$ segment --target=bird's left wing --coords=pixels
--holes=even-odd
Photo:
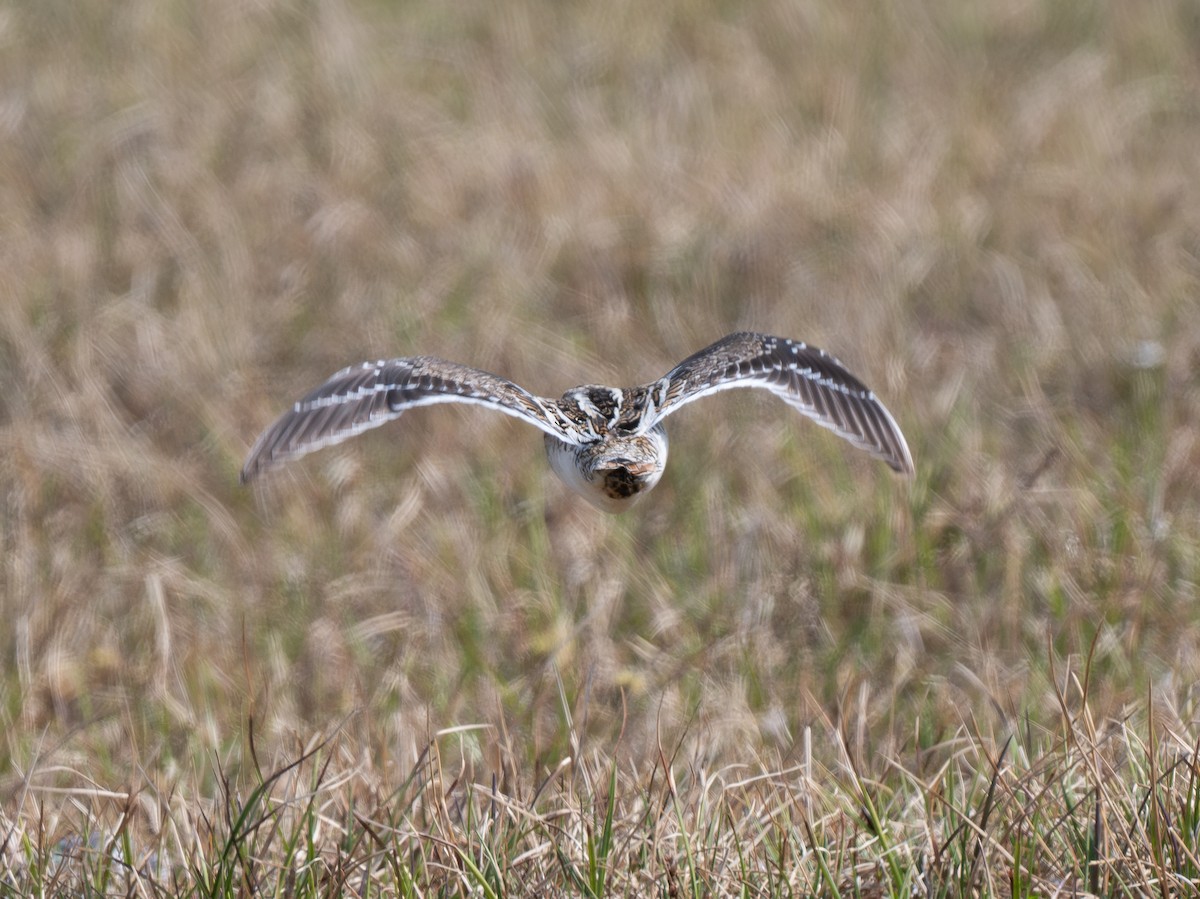
[[[893,416],[872,392],[836,359],[818,348],[784,338],[746,332],[731,334],[685,359],[660,380],[645,386],[648,413],[641,424],[646,429],[686,404],[720,390],[756,386],[770,391],[809,418],[884,462],[900,473],[913,474],[913,461],[904,437]]]
[[[362,363],[339,371],[300,400],[258,437],[240,474],[244,484],[265,469],[344,440],[398,418],[404,411],[417,406],[450,402],[479,404],[516,417],[568,443],[573,440],[554,416],[556,408],[554,401],[537,397],[512,382],[491,373],[432,357],[421,356]]]

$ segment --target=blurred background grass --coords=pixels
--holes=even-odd
[[[1092,706],[1115,718],[1151,693],[1170,726],[1195,734],[1200,554],[1200,12],[1193,2],[901,0],[897,2],[405,3],[284,0],[93,4],[49,0],[0,7],[0,480],[5,568],[0,607],[0,797],[12,809],[32,767],[59,767],[62,783],[203,783],[215,754],[237,766],[252,718],[259,751],[282,751],[342,723],[356,756],[404,774],[437,729],[476,722],[494,727],[463,736],[478,777],[537,778],[570,752],[564,706],[583,737],[639,761],[673,740],[706,765],[792,757],[804,726],[832,724],[865,759],[913,751],[961,728],[1002,739],[1017,724],[1057,716],[1050,661],[1068,665],[1094,644]],[[919,474],[909,487],[767,397],[723,394],[672,418],[672,460],[661,486],[634,513],[608,519],[574,499],[552,478],[533,429],[476,409],[431,408],[241,489],[236,474],[253,437],[301,392],[351,361],[423,352],[478,365],[551,396],[576,383],[642,383],[725,332],[744,328],[805,339],[838,355],[885,399],[909,437]]]

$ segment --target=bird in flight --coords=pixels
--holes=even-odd
[[[905,475],[914,473],[911,454],[896,420],[870,390],[833,357],[818,348],[785,338],[742,332],[729,335],[688,357],[659,379],[648,384],[623,388],[589,385],[571,388],[558,399],[537,396],[497,375],[435,357],[421,356],[362,363],[339,371],[300,400],[257,438],[240,475],[243,485],[267,469],[392,421],[413,407],[449,402],[478,404],[520,419],[542,430],[550,466],[568,487],[605,512],[618,512],[632,507],[658,483],[666,464],[668,443],[662,420],[690,402],[724,389],[756,387],[768,390],[812,420]]]

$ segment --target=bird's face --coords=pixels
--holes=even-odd
[[[666,463],[668,443],[665,432],[659,425],[642,435],[609,435],[587,444],[572,446],[547,435],[545,443],[551,467],[567,486],[603,511],[615,513],[631,508],[658,483]]]

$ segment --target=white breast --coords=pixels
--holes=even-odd
[[[605,504],[613,502],[596,483],[586,478],[577,460],[578,447],[567,444],[549,435],[545,436],[545,444],[548,461],[555,474],[574,492],[606,511],[617,511],[621,506],[611,508]]]
[[[553,471],[573,491],[601,510],[614,513],[628,509],[641,500],[657,483],[665,466],[667,451],[667,438],[660,426],[644,434],[613,438],[584,446],[571,446],[547,434],[545,441],[547,457]]]

